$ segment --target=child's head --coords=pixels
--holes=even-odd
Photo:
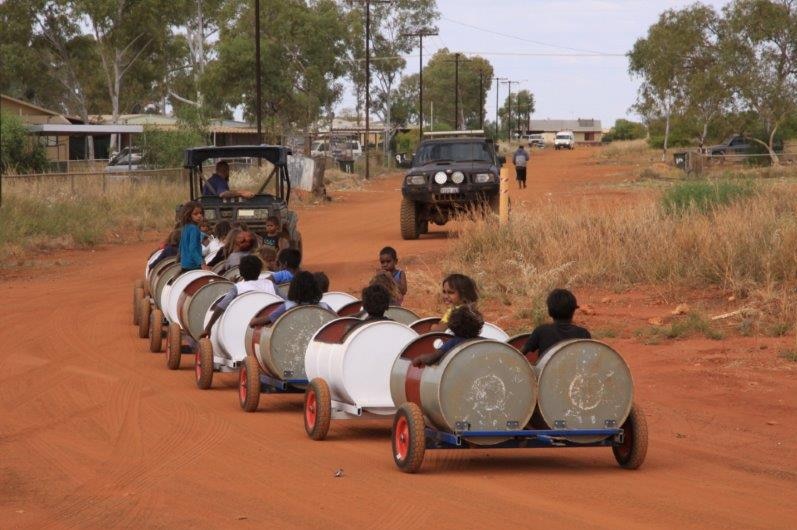
[[[231,230],[231,225],[229,221],[223,220],[220,221],[214,226],[213,233],[216,238],[220,240],[223,240]]]
[[[330,283],[329,277],[323,272],[314,272],[313,275],[322,293],[325,293],[329,291],[329,287]]]
[[[379,254],[379,259],[382,270],[391,272],[395,271],[398,260],[396,250],[392,247],[387,246],[382,249]]]
[[[288,299],[298,304],[316,304],[322,299],[322,293],[312,273],[305,271],[301,271],[295,275],[290,284],[288,292]]]
[[[238,250],[242,252],[248,252],[253,249],[255,245],[255,241],[254,234],[248,231],[243,231],[238,236],[239,240],[237,243]]]
[[[468,339],[478,337],[480,333],[484,323],[481,313],[470,305],[463,305],[452,312],[448,324],[449,329],[453,332],[455,336]]]
[[[246,255],[241,258],[239,265],[239,271],[242,278],[247,281],[257,280],[262,270],[263,264],[259,257],[252,255]]]
[[[277,261],[279,266],[285,269],[293,271],[298,269],[301,263],[301,253],[296,249],[283,249],[278,253]]]
[[[563,289],[555,289],[549,293],[546,301],[549,315],[555,320],[567,321],[572,320],[575,311],[578,307],[576,297],[569,290]]]
[[[377,273],[372,279],[368,285],[379,285],[387,291],[391,300],[398,300],[400,297],[400,293],[393,279],[389,277],[382,273]]]
[[[178,246],[180,242],[181,235],[181,231],[179,228],[171,231],[167,237],[165,243],[167,245],[174,246]]]
[[[195,201],[191,201],[184,204],[183,205],[180,212],[180,222],[183,226],[190,223],[198,224],[202,222],[203,218],[203,210],[201,205]]]
[[[206,221],[202,220],[198,225],[201,232],[207,235],[208,234],[210,233],[210,229],[209,225]]]
[[[265,226],[267,234],[273,236],[278,234],[280,230],[281,226],[280,225],[279,218],[275,216],[269,216],[266,220]]]
[[[277,254],[276,250],[272,247],[267,246],[263,246],[258,249],[258,255],[263,262],[264,265],[267,270],[272,271],[276,270],[277,262],[276,264]]]
[[[382,318],[390,305],[390,294],[384,286],[377,284],[371,284],[363,289],[361,295],[363,308],[370,317]]]
[[[478,299],[478,291],[475,282],[469,277],[462,274],[455,273],[447,276],[442,283],[442,289],[443,299],[446,304],[454,306],[475,303]]]

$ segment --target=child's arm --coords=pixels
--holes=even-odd
[[[211,329],[220,316],[221,316],[225,310],[219,307],[216,307],[207,324],[200,338],[204,338],[209,337]]]

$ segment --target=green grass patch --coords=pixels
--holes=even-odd
[[[725,206],[751,196],[757,191],[751,180],[724,180],[714,181],[702,180],[678,183],[674,185],[665,191],[661,200],[665,212],[671,214],[681,214],[691,210],[695,210],[704,213],[721,206]]]

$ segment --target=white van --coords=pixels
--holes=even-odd
[[[560,131],[555,135],[554,144],[556,150],[563,149],[568,149],[572,150],[575,146],[575,142],[574,133],[571,131]]]

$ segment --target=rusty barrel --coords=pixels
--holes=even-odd
[[[354,302],[358,302],[358,299],[350,294],[342,292],[329,291],[331,292],[324,293],[321,302],[325,303],[334,311],[338,313],[340,309]]]
[[[276,321],[269,326],[264,326],[248,334],[251,339],[251,348],[264,372],[268,373],[279,379],[306,379],[305,364],[305,356],[308,344],[317,331],[329,322],[338,317],[334,312],[316,305],[305,305],[294,307],[278,317]]]
[[[418,320],[418,315],[411,310],[398,306],[390,306],[385,313],[386,317],[392,320],[408,326]]]
[[[205,319],[212,305],[226,294],[233,287],[233,283],[215,274],[211,276],[203,276],[192,281],[183,291],[178,302],[179,321],[183,329],[196,341],[204,331],[206,321]]]
[[[599,341],[584,339],[577,339],[560,343],[547,350],[534,367],[539,382],[538,413],[548,428],[587,429],[615,428],[622,425],[628,417],[633,399],[633,383],[630,371],[624,360],[614,349]],[[572,441],[587,443],[600,440],[602,437],[573,437]]]
[[[246,351],[245,340],[250,320],[264,307],[282,301],[275,295],[263,292],[251,291],[239,295],[233,300],[218,319],[211,329],[211,340],[215,356],[217,351],[220,356],[239,362],[246,359]],[[210,311],[205,315],[205,326],[210,317]]]
[[[314,335],[307,347],[305,359],[305,371],[309,381],[317,377],[323,378],[329,386],[332,399],[361,407],[377,414],[392,414],[395,408],[390,389],[390,375],[394,362],[406,346],[419,335],[406,325],[393,321],[362,322],[355,319],[345,318],[332,321]]]
[[[180,318],[180,310],[179,303],[186,287],[196,280],[200,280],[204,278],[217,277],[213,272],[198,269],[196,270],[186,271],[175,278],[172,283],[169,291],[168,298],[163,309],[165,316],[169,322],[176,322],[183,327]]]
[[[168,295],[170,290],[170,286],[173,280],[182,273],[182,268],[179,262],[168,265],[158,275],[155,282],[155,290],[151,291],[157,307],[163,311],[165,311],[165,306],[168,300]]]
[[[531,366],[517,350],[506,343],[487,339],[476,339],[460,344],[447,353],[438,364],[422,367],[412,367],[411,360],[420,355],[431,352],[450,336],[443,333],[431,333],[419,337],[409,344],[393,364],[390,381],[391,395],[397,407],[407,401],[418,404],[428,419],[437,428],[448,432],[469,431],[508,431],[522,429],[527,425],[534,411],[537,395],[537,379]],[[494,445],[509,438],[498,435],[490,438],[474,438],[469,441],[477,445]]]
[[[166,258],[155,265],[151,271],[147,279],[149,291],[154,298],[155,289],[158,277],[162,274],[165,269],[176,262],[176,260],[173,256],[169,258]]]

